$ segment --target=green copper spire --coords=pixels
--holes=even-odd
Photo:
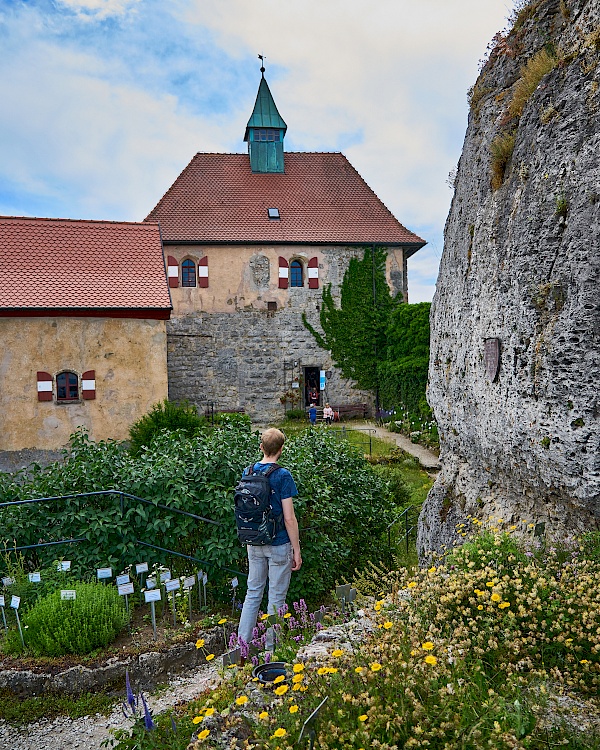
[[[283,140],[288,126],[281,117],[278,111],[264,76],[264,68],[261,67],[261,79],[253,112],[247,124],[244,139],[248,144],[251,167],[253,172],[267,173],[272,172],[279,173],[284,172],[284,163]]]

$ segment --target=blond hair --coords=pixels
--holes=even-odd
[[[269,428],[262,433],[261,442],[263,451],[266,456],[272,456],[277,454],[283,446],[285,441],[285,435],[279,430],[275,428]]]

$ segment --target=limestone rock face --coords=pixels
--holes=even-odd
[[[496,45],[473,90],[469,123],[455,182],[455,193],[446,226],[444,250],[432,313],[432,332],[428,398],[440,427],[442,470],[421,512],[418,544],[421,557],[460,539],[455,528],[469,516],[502,518],[506,523],[545,522],[548,534],[558,536],[599,526],[600,516],[600,100],[600,1],[592,0],[536,0],[522,11],[509,35],[496,38]],[[544,50],[557,61],[554,68],[542,76],[518,116],[510,105],[523,81],[525,64]],[[508,152],[501,185],[492,190],[492,143],[501,135],[514,136],[514,150]],[[497,376],[486,371],[485,339],[498,339],[501,359]]]

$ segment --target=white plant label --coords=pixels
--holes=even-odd
[[[174,591],[180,589],[180,581],[177,577],[176,579],[169,580],[165,582],[165,588],[167,592]]]
[[[41,576],[40,572],[35,572],[33,573],[29,573],[28,576],[30,582],[33,583],[37,583],[41,582]]]
[[[130,578],[128,574],[124,574],[116,577],[116,584],[117,586],[121,586],[130,582]]]
[[[194,586],[196,581],[194,576],[189,576],[191,577],[186,577],[184,580],[184,588],[189,589],[190,589]]]
[[[142,574],[140,573],[148,572],[148,564],[149,563],[146,562],[142,563],[136,564],[135,568],[136,570],[136,574]]]
[[[238,578],[236,577],[232,579],[231,584],[232,588],[234,589],[238,587],[239,583]]]
[[[2,596],[0,596],[0,607],[4,607],[5,605],[5,598],[2,594]]]
[[[163,583],[167,582],[167,581],[171,580],[171,571],[167,570],[160,573],[160,582]]]
[[[57,565],[57,570],[61,572],[66,572],[70,570],[71,566],[71,561],[60,561]]]
[[[9,586],[15,583],[15,579],[10,577],[3,577],[2,580],[3,585],[5,586]]]
[[[97,578],[100,579],[108,579],[112,577],[112,568],[100,568],[98,569],[97,570]]]
[[[76,598],[76,591],[74,590],[61,590],[61,599],[64,600],[75,600]]]
[[[144,592],[145,602],[148,603],[152,602],[161,601],[161,593],[160,589],[156,589]]]
[[[149,589],[154,589],[156,586],[156,580],[151,578],[148,578],[146,581],[146,588]]]
[[[118,592],[121,596],[133,594],[134,592],[134,586],[133,582],[128,582],[118,586]]]
[[[18,609],[21,601],[20,597],[12,595],[11,600],[10,607],[15,608],[13,609]]]
[[[203,579],[204,573],[204,571],[200,570],[197,574],[198,582],[201,583]]]
[[[206,573],[204,573],[203,576],[202,582],[205,587],[208,581],[208,577]]]

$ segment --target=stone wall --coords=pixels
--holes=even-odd
[[[552,536],[597,527],[600,520],[600,266],[598,239],[600,228],[600,5],[594,1],[538,1],[530,3],[508,38],[499,40],[475,87],[469,123],[445,233],[445,244],[432,312],[430,379],[428,396],[440,429],[442,470],[424,506],[420,519],[419,546],[421,554],[457,541],[456,528],[469,514],[486,520],[491,515],[508,523],[543,521]],[[557,49],[558,65],[543,78],[527,102],[519,121],[512,120],[507,109],[524,65],[539,49]],[[491,143],[500,132],[515,132],[515,147],[506,167],[503,184],[496,191],[491,188]],[[494,380],[486,371],[484,340],[492,338],[500,340],[500,370]]]

